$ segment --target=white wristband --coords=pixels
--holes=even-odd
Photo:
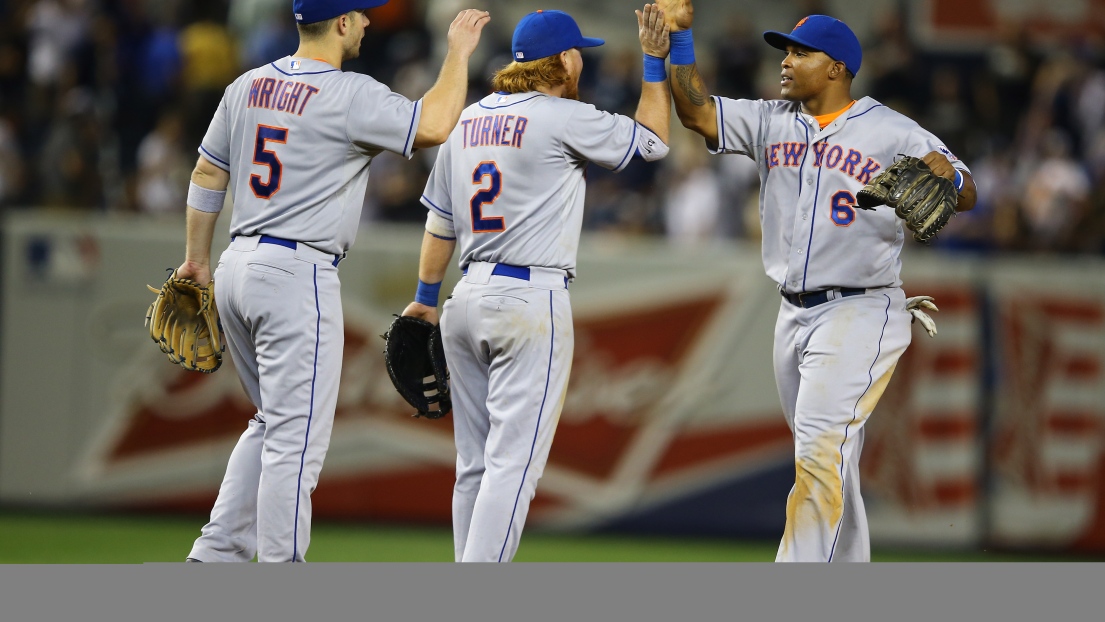
[[[199,186],[193,182],[190,182],[187,198],[187,206],[202,212],[213,213],[222,212],[226,191],[218,191],[212,190]]]
[[[453,222],[440,216],[433,211],[428,211],[427,221],[425,229],[432,235],[441,239],[452,240],[456,238]]]

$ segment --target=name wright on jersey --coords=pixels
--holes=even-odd
[[[301,116],[312,96],[320,92],[319,88],[302,82],[264,77],[253,80],[247,94],[247,108],[261,108],[280,111]]]

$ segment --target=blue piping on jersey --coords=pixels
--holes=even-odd
[[[655,134],[657,133],[643,123],[637,122],[638,125],[652,133],[654,135],[656,135],[656,138],[659,139],[658,135]],[[639,147],[637,147],[633,156],[633,158],[638,159],[644,159],[640,152]],[[659,141],[662,143],[664,141]]]
[[[817,182],[815,186],[815,194],[813,202],[814,207],[811,216],[810,232],[806,252],[806,259],[803,274],[803,278],[802,291],[806,291],[806,282],[808,275],[808,267],[812,250],[812,240],[813,234],[816,224],[816,213],[817,203],[819,196],[819,192],[821,172],[825,167],[821,165],[818,169]]]
[[[725,152],[725,131],[723,106],[719,96],[714,96],[715,104],[718,110],[719,124],[718,132],[720,140],[720,151]]]
[[[429,198],[422,194],[421,199],[424,204],[432,208],[445,215],[449,216],[449,220],[452,221],[452,212],[447,211],[433,203]]]
[[[654,131],[648,126],[643,123],[636,121],[636,123],[645,129],[646,129],[654,134],[656,134],[656,132]],[[657,134],[657,138],[659,138],[658,136]]]
[[[419,114],[419,107],[422,101],[420,98],[415,104],[409,129],[408,130],[408,134],[404,144],[404,156],[410,156],[410,150],[413,150],[413,142],[411,139],[414,128],[414,123]]]
[[[530,453],[516,497],[512,513],[498,561],[501,562],[510,536],[510,532],[517,508],[517,504],[524,486],[528,470],[531,464],[536,443],[540,428],[542,412],[547,399],[548,388],[550,383],[555,342],[555,319],[553,303],[553,293],[550,289],[549,294],[551,335],[549,360],[546,377],[546,384],[542,401],[538,414],[534,437],[531,447]]]
[[[847,117],[846,121],[847,120],[860,117],[877,108],[882,107],[886,107],[882,104],[878,104],[874,106],[865,111],[852,116]]]
[[[637,144],[636,141],[637,125],[634,121],[633,132],[631,139],[631,144],[629,149],[619,164],[614,170],[616,172],[622,170],[629,160],[631,155]]]
[[[454,237],[450,238],[450,237],[441,236],[428,231],[427,232],[428,234],[435,238],[448,241],[454,241],[457,239]]]
[[[269,64],[279,72],[287,76],[315,75],[320,74],[331,73],[329,72],[341,71],[338,69],[333,69],[321,71],[307,72],[292,73],[286,72],[281,69],[275,65],[275,62]]]
[[[319,301],[317,279],[317,265],[313,265],[313,274],[316,308],[316,341],[312,374],[310,403],[303,451],[301,455],[301,463],[297,483],[297,492],[295,516],[293,527],[293,555],[292,562],[297,561],[298,531],[298,521],[301,493],[302,478],[305,462],[305,456],[308,446],[311,423],[313,416],[313,411],[317,373],[318,352],[319,348],[321,316]]]
[[[888,311],[891,301],[890,297],[884,294],[887,299],[887,306],[885,310],[886,315],[880,336],[876,356],[869,368],[869,382],[863,393],[859,397],[853,409],[853,420],[846,426],[844,438],[840,446],[841,462],[840,473],[841,477],[842,515],[835,534],[828,561],[831,562],[834,554],[840,531],[843,520],[843,511],[846,507],[844,503],[844,493],[845,489],[844,476],[844,465],[845,463],[843,449],[848,437],[848,433],[852,424],[854,424],[857,416],[856,411],[860,402],[870,389],[873,384],[873,368],[881,354],[881,344],[885,333],[885,329],[888,323],[889,315]]]
[[[229,167],[229,163],[217,157],[212,154],[201,145],[199,148],[203,154],[209,157],[217,162]]]
[[[806,149],[803,153],[802,161],[800,165],[798,177],[799,177],[799,181],[798,196],[801,197],[804,165],[805,160],[810,150],[809,137],[809,126],[801,120],[799,113],[795,112],[795,120],[803,127],[805,134]]]
[[[482,108],[492,110],[508,107],[529,101],[538,97],[545,96],[542,94],[538,94],[523,100],[521,100],[507,104],[492,107],[490,106],[485,106],[482,101],[477,104]]]

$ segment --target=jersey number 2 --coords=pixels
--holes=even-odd
[[[474,169],[471,182],[482,186],[485,177],[490,177],[490,183],[488,187],[481,187],[472,197],[470,201],[472,220],[472,229],[474,233],[501,232],[505,230],[505,222],[503,217],[483,217],[482,206],[492,204],[498,197],[501,192],[501,173],[494,161],[483,161]]]
[[[268,200],[280,190],[282,171],[282,164],[275,152],[265,148],[269,141],[283,144],[287,142],[288,129],[284,128],[262,125],[258,125],[256,136],[253,163],[269,167],[268,181],[262,182],[261,176],[257,174],[250,174],[250,187],[258,198]]]

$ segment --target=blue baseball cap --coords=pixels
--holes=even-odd
[[[572,48],[596,47],[605,44],[603,39],[584,37],[574,19],[566,13],[556,10],[539,10],[523,17],[515,29],[512,40],[512,54],[515,61],[527,62],[555,55]]]
[[[389,0],[293,0],[293,13],[298,24],[307,24],[324,21],[350,12],[378,7],[387,4]]]
[[[853,76],[857,75],[862,61],[862,50],[858,39],[851,29],[841,20],[825,15],[811,15],[800,20],[790,34],[773,31],[763,32],[764,39],[771,46],[785,51],[787,46],[795,44],[823,52],[833,59],[844,63]]]

